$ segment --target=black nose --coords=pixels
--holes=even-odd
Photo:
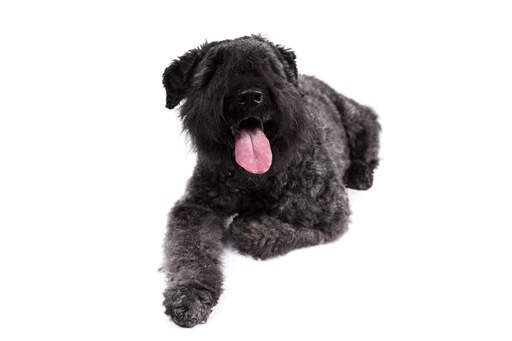
[[[261,91],[252,89],[250,90],[245,90],[239,93],[238,97],[238,103],[242,105],[254,106],[258,105],[262,103],[264,99],[263,93]]]

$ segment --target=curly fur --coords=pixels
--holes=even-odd
[[[330,242],[341,236],[347,228],[350,212],[345,188],[369,189],[373,181],[373,171],[378,164],[379,134],[380,128],[374,111],[338,93],[322,81],[310,76],[298,75],[294,52],[255,35],[231,40],[206,43],[175,60],[164,72],[163,81],[167,94],[167,107],[171,109],[185,99],[180,111],[184,129],[189,135],[198,155],[198,161],[184,196],[170,212],[165,247],[166,260],[164,266],[168,281],[164,303],[168,315],[180,326],[191,327],[206,320],[222,291],[222,276],[219,259],[225,242],[231,242],[238,251],[261,260],[281,255],[295,249]],[[259,175],[248,173],[234,161],[234,148],[233,125],[248,117],[247,113],[238,109],[233,99],[238,90],[257,85],[268,99],[262,107],[250,114],[264,122],[264,131],[270,141],[274,160],[269,171]],[[226,222],[233,217],[231,223],[224,229]]]

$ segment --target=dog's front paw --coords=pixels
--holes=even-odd
[[[165,291],[163,304],[165,308],[165,313],[170,316],[173,321],[179,326],[189,328],[206,321],[210,313],[214,303],[211,295],[207,290],[197,288],[193,286],[179,286],[169,288]]]
[[[350,188],[360,190],[364,190],[368,189],[372,186],[373,182],[373,171],[376,166],[376,162],[370,164],[357,160],[353,160],[350,166],[346,172],[344,179],[346,186]]]
[[[238,217],[234,220],[229,229],[230,237],[234,247],[242,254],[249,255],[256,259],[261,259],[263,260],[280,254],[279,250],[278,235],[275,228],[269,228],[261,221],[255,219],[243,218]]]

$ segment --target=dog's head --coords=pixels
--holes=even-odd
[[[308,132],[302,97],[298,87],[298,76],[294,53],[259,36],[245,36],[237,39],[206,43],[198,48],[191,50],[173,62],[164,72],[163,81],[167,94],[167,107],[171,109],[186,99],[179,112],[184,126],[201,158],[214,163],[236,163],[250,173],[261,174],[267,172],[272,164],[272,169],[276,169],[286,164],[302,144],[307,140]]]

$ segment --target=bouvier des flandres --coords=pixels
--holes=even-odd
[[[230,40],[206,43],[172,62],[163,74],[163,83],[166,90],[166,105],[170,110],[185,99],[178,113],[197,153],[197,164],[184,196],[171,209],[165,243],[165,263],[163,268],[168,278],[168,286],[164,294],[166,312],[179,326],[190,327],[206,321],[222,290],[222,277],[220,259],[224,243],[229,242],[241,253],[260,259],[283,255],[295,249],[333,241],[346,231],[350,213],[345,186],[356,189],[368,189],[373,183],[373,171],[378,164],[379,134],[380,128],[375,112],[340,94],[323,82],[313,77],[298,74],[294,52],[257,35]]]

